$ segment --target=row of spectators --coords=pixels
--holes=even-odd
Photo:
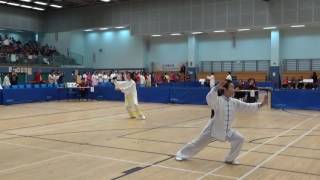
[[[12,85],[17,85],[18,83],[18,75],[17,73],[13,71],[13,72],[6,74],[0,74],[0,88],[2,84],[3,87],[10,87]],[[3,78],[3,79],[1,78],[2,76]]]
[[[64,73],[58,70],[53,70],[48,74],[47,81],[46,81],[43,79],[41,71],[36,72],[34,76],[34,78],[32,82],[32,83],[39,84],[43,83],[56,84],[63,84],[64,82]]]
[[[106,71],[97,71],[93,72],[76,73],[78,74],[73,73],[72,76],[73,82],[80,84],[83,79],[88,86],[96,86],[103,83],[113,83],[114,79],[121,81],[126,81],[126,76],[124,75],[128,72]],[[164,83],[177,82],[185,81],[184,76],[177,72],[163,73],[149,73],[141,71],[136,71],[138,72],[134,72],[134,79],[139,87],[146,87],[157,86]],[[41,71],[36,72],[33,78],[32,83],[37,84],[47,83],[52,84],[64,84],[64,73],[59,70],[52,70],[49,74],[45,73],[46,78]],[[13,72],[5,74],[0,75],[0,83],[5,87],[9,87],[9,86],[18,84],[18,77],[17,73],[13,71]]]
[[[226,80],[233,81],[234,83],[236,92],[234,97],[243,101],[245,101],[249,103],[257,102],[258,98],[258,89],[256,84],[256,80],[254,78],[250,78],[246,81],[239,79],[241,80],[234,80],[232,77],[232,76],[231,72],[228,72],[226,77],[225,78]],[[207,76],[204,82],[205,85],[211,87],[209,88],[213,88],[216,84],[215,75],[216,74],[212,73],[208,75]],[[222,92],[218,92],[218,94],[223,94]]]
[[[185,81],[184,76],[179,73],[175,72],[165,73],[149,73],[141,71],[137,71],[139,72],[133,72],[134,74],[135,80],[138,86],[145,87],[158,86],[158,85],[163,83],[178,82]],[[97,72],[97,71],[92,73],[90,72],[85,72],[81,74],[80,73],[76,74],[73,74],[73,80],[79,85],[82,80],[82,79],[91,86],[95,86],[102,83],[106,83],[110,82],[112,83],[114,79],[117,79],[118,81],[122,81],[126,80],[126,76],[124,75],[128,72],[107,71],[109,72],[103,71]]]
[[[318,82],[319,84],[318,77],[318,76],[316,72],[313,72],[309,79],[304,79],[303,75],[298,78],[294,77],[289,78],[288,76],[284,78],[282,84],[282,88],[289,89],[314,89],[318,87]]]
[[[49,64],[47,58],[52,56],[57,53],[55,47],[49,47],[47,44],[43,46],[39,43],[34,41],[30,41],[25,43],[20,42],[22,41],[17,40],[12,37],[8,37],[6,34],[3,38],[0,34],[0,63],[9,58],[11,62],[15,62],[21,58],[25,60],[31,61],[35,59],[40,56],[46,57],[46,59],[44,59],[44,63]]]

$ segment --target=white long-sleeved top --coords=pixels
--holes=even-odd
[[[99,78],[97,74],[93,74],[91,77],[91,80],[92,86],[97,86],[98,84],[98,78]]]
[[[10,79],[8,75],[7,75],[4,77],[3,84],[2,83],[3,87],[10,87],[11,85]]]
[[[209,75],[211,76],[207,76],[207,78],[210,82],[210,88],[213,88],[215,85],[215,76],[213,75]]]
[[[103,82],[105,83],[109,82],[109,76],[106,74],[104,74],[103,77]]]
[[[144,76],[142,75],[139,76],[140,80],[140,84],[142,85],[146,84],[146,80]]]
[[[253,103],[251,104],[242,102],[242,101],[232,98],[230,98],[223,96],[218,97],[217,90],[216,86],[215,88],[214,86],[208,94],[206,98],[208,104],[210,108],[214,110],[215,114],[213,118],[209,121],[208,125],[212,126],[211,129],[211,136],[220,141],[224,141],[226,140],[226,136],[231,137],[233,131],[231,128],[231,126],[234,121],[236,112],[257,112],[261,103]]]
[[[229,73],[226,78],[226,80],[228,80],[232,81],[232,77]]]
[[[116,88],[121,90],[126,96],[132,96],[133,102],[134,104],[138,104],[138,100],[137,93],[136,85],[135,81],[131,80],[127,80],[129,81],[115,81],[114,83]]]
[[[55,76],[53,74],[49,74],[48,77],[48,83],[53,84],[55,81]]]

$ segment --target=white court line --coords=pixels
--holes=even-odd
[[[32,166],[41,164],[47,162],[54,160],[60,159],[68,156],[72,156],[69,154],[65,154],[60,156],[59,156],[48,159],[43,160],[31,163],[21,165],[11,168],[0,170],[0,174],[5,173],[9,171],[13,171],[21,168]]]
[[[85,157],[89,157],[93,158],[110,160],[127,163],[143,166],[148,166],[157,167],[161,168],[174,170],[178,171],[191,173],[196,174],[205,174],[205,172],[189,170],[187,169],[170,167],[168,166],[158,165],[154,165],[151,163],[144,163],[133,161],[115,158],[104,156],[94,155],[82,153],[78,153],[61,150],[57,150],[53,149],[45,148],[34,146],[18,144],[7,142],[1,142],[0,140],[0,144],[4,144],[22,147],[26,148],[44,150],[54,152],[64,153],[68,154],[63,156],[72,155],[76,155]],[[229,179],[237,179],[234,177],[220,175],[212,174],[212,176],[223,177]],[[26,167],[35,165],[33,163],[32,163],[29,165],[27,164],[22,166]],[[45,161],[49,161],[50,159],[49,160],[45,160]],[[54,160],[54,158],[51,159]]]
[[[266,141],[261,144],[256,146],[245,152],[240,155],[237,159],[239,159],[245,156],[249,153],[257,149],[274,140],[298,127],[306,123],[307,122],[308,122],[317,117],[318,116],[313,116],[311,117],[306,120],[301,122],[295,126],[285,131],[270,139]],[[216,168],[202,176],[196,179],[199,180],[200,180],[221,169],[225,167],[227,165],[223,165],[221,166]]]
[[[127,113],[122,113],[120,114],[116,114],[104,117],[100,116],[96,117],[88,118],[88,120],[84,120],[78,121],[74,120],[63,122],[59,122],[56,124],[54,123],[50,125],[50,124],[45,125],[40,127],[23,127],[20,129],[14,129],[10,130],[0,131],[1,133],[12,132],[29,129],[32,128],[39,128],[40,131],[37,131],[37,133],[39,132],[43,132],[52,131],[52,128],[62,126],[63,124],[63,127],[74,127],[71,125],[76,124],[81,125],[85,125],[85,123],[96,120],[96,121],[100,121],[99,118],[106,118],[104,119],[118,117],[124,116],[125,118],[127,115]],[[175,110],[170,107],[172,106],[168,106],[168,108],[162,109],[151,109],[144,111],[147,112],[167,111],[171,111]],[[65,126],[65,125],[69,125],[70,126]],[[46,127],[46,126],[50,126],[51,127]],[[41,130],[42,129],[44,130]]]
[[[239,180],[241,180],[245,178],[251,174],[259,168],[265,164],[269,161],[273,159],[274,157],[278,155],[284,151],[289,147],[297,142],[303,138],[307,135],[309,134],[315,129],[319,127],[320,127],[320,123],[318,123],[318,124],[308,131],[300,136],[296,139],[278,151],[268,158],[262,162],[260,163],[248,172],[240,177]]]

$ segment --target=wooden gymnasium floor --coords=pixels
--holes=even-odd
[[[128,119],[122,102],[53,102],[7,106],[0,106],[0,180],[70,180],[143,179],[160,180],[215,179],[254,179],[313,180],[320,179],[320,113],[312,111],[289,111],[273,110],[266,108],[256,115],[246,114],[238,114],[238,120],[234,125],[247,139],[240,156],[241,165],[237,166],[226,165],[222,162],[229,149],[229,143],[213,142],[193,159],[183,162],[176,162],[173,156],[179,148],[187,142],[196,137],[208,120],[210,110],[205,106],[156,104],[142,104],[141,106],[147,117],[146,121]]]

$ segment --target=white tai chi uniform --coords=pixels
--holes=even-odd
[[[229,73],[226,78],[226,80],[228,80],[232,81],[232,77]]]
[[[209,75],[211,76],[207,76],[207,78],[210,82],[209,85],[210,83],[210,88],[213,88],[215,85],[215,76],[213,75]]]
[[[249,104],[233,98],[228,98],[224,96],[218,97],[217,92],[217,88],[213,87],[206,97],[209,107],[215,111],[215,114],[213,118],[209,120],[208,124],[206,126],[202,131],[199,137],[195,139],[191,142],[186,145],[176,154],[178,158],[185,159],[189,159],[195,155],[213,141],[227,141],[231,143],[231,149],[229,153],[224,160],[227,162],[232,162],[236,159],[239,154],[244,141],[244,137],[240,133],[236,131],[231,128],[232,123],[234,120],[234,116],[236,112],[257,112],[262,103],[255,103]]]
[[[136,118],[138,115],[141,119],[145,119],[145,117],[140,110],[140,109],[138,106],[138,100],[137,93],[136,84],[133,80],[129,80],[127,81],[116,81],[114,82],[117,89],[121,90],[125,95],[125,102],[126,108],[131,118]]]

